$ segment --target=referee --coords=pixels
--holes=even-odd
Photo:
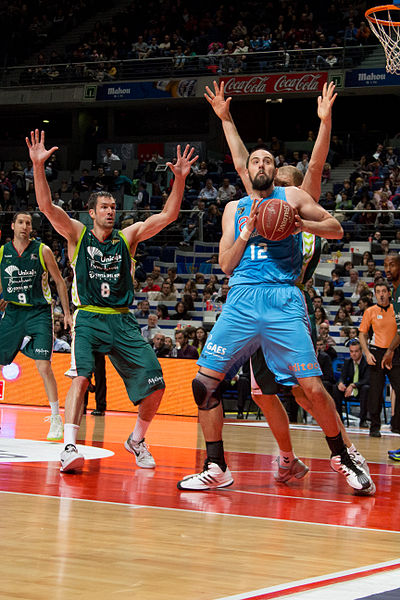
[[[393,370],[382,364],[382,360],[397,332],[394,308],[390,301],[390,293],[389,286],[383,282],[378,282],[374,287],[377,304],[365,310],[359,330],[359,337],[361,346],[370,367],[370,385],[368,401],[368,411],[371,419],[370,432],[371,437],[381,437],[380,428],[381,423],[380,416],[384,399],[383,394],[386,374],[396,394],[396,398],[400,398],[400,360],[399,349],[393,353]],[[398,432],[394,426],[394,422],[392,419],[392,431]],[[368,347],[368,338],[372,337]]]

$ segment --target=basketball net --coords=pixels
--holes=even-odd
[[[388,73],[400,75],[400,22],[394,19],[400,18],[400,13],[394,11],[400,11],[400,6],[392,5],[385,5],[372,8],[366,11],[365,15],[373,32],[379,40],[384,48],[386,59],[386,70]]]

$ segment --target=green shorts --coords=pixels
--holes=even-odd
[[[127,313],[104,314],[78,309],[74,315],[74,328],[71,353],[71,367],[75,366],[78,375],[90,378],[95,368],[95,352],[107,354],[111,362],[123,380],[131,403],[136,404],[157,390],[165,388],[162,370],[153,350],[149,343],[142,337],[140,328],[133,314]]]
[[[34,307],[20,306],[9,303],[3,317],[0,321],[0,365],[6,365],[12,363],[19,350],[26,335],[31,339],[24,345],[22,352],[27,356],[35,360],[51,360],[53,343],[53,332],[52,309],[50,305],[32,306]]]

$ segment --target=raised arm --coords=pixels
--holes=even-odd
[[[288,187],[286,190],[286,196],[288,201],[298,212],[296,219],[300,230],[314,234],[329,239],[341,239],[343,236],[343,230],[339,222],[326,211],[326,210],[316,203],[310,195],[302,189],[294,187]]]
[[[318,115],[321,121],[317,138],[312,153],[308,168],[303,181],[301,188],[311,195],[316,202],[319,202],[321,191],[321,179],[322,173],[327,157],[329,150],[331,133],[332,119],[332,107],[337,95],[334,91],[336,86],[331,82],[329,86],[325,83],[322,91],[322,95],[318,97]]]
[[[215,80],[214,83],[214,93],[207,85],[204,96],[212,107],[215,113],[221,120],[225,136],[231,153],[235,168],[241,179],[245,187],[247,193],[250,194],[252,190],[251,182],[248,176],[246,165],[248,156],[248,151],[239,135],[230,112],[230,105],[232,98],[228,97],[225,101],[224,94],[224,82],[222,81],[219,87]]]
[[[150,238],[158,233],[168,225],[176,220],[179,214],[180,209],[185,187],[185,180],[190,171],[191,167],[198,158],[198,156],[193,157],[194,149],[187,145],[182,155],[181,146],[177,146],[177,162],[173,164],[169,162],[167,165],[174,173],[174,181],[171,193],[163,209],[160,213],[153,215],[144,221],[135,223],[124,229],[123,233],[131,247],[133,254],[137,244],[142,241]]]
[[[227,204],[223,213],[222,226],[222,235],[219,247],[219,264],[221,268],[226,275],[230,276],[235,268],[240,262],[250,236],[254,229],[257,210],[257,201],[254,199],[249,217],[238,238],[235,241],[234,217],[238,201],[233,201]]]
[[[47,151],[45,147],[45,133],[37,129],[31,132],[30,141],[27,136],[26,141],[29,150],[29,154],[33,164],[35,193],[40,210],[44,213],[58,233],[64,237],[73,245],[75,245],[83,228],[83,224],[78,221],[71,219],[61,207],[55,206],[52,202],[50,189],[46,178],[44,165],[49,158],[59,147],[53,147]]]

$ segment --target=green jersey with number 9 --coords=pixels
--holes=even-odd
[[[71,266],[74,272],[74,278],[72,288],[72,301],[76,307],[96,312],[112,312],[115,310],[126,309],[134,302],[134,290],[133,286],[134,266],[135,262],[130,252],[129,244],[120,230],[113,229],[110,235],[103,241],[98,239],[93,232],[84,227],[75,250]]]
[[[12,242],[8,242],[0,248],[0,277],[4,300],[22,306],[37,306],[51,304],[51,293],[48,281],[48,273],[43,256],[43,250],[44,244],[36,240],[32,240],[20,256]]]

